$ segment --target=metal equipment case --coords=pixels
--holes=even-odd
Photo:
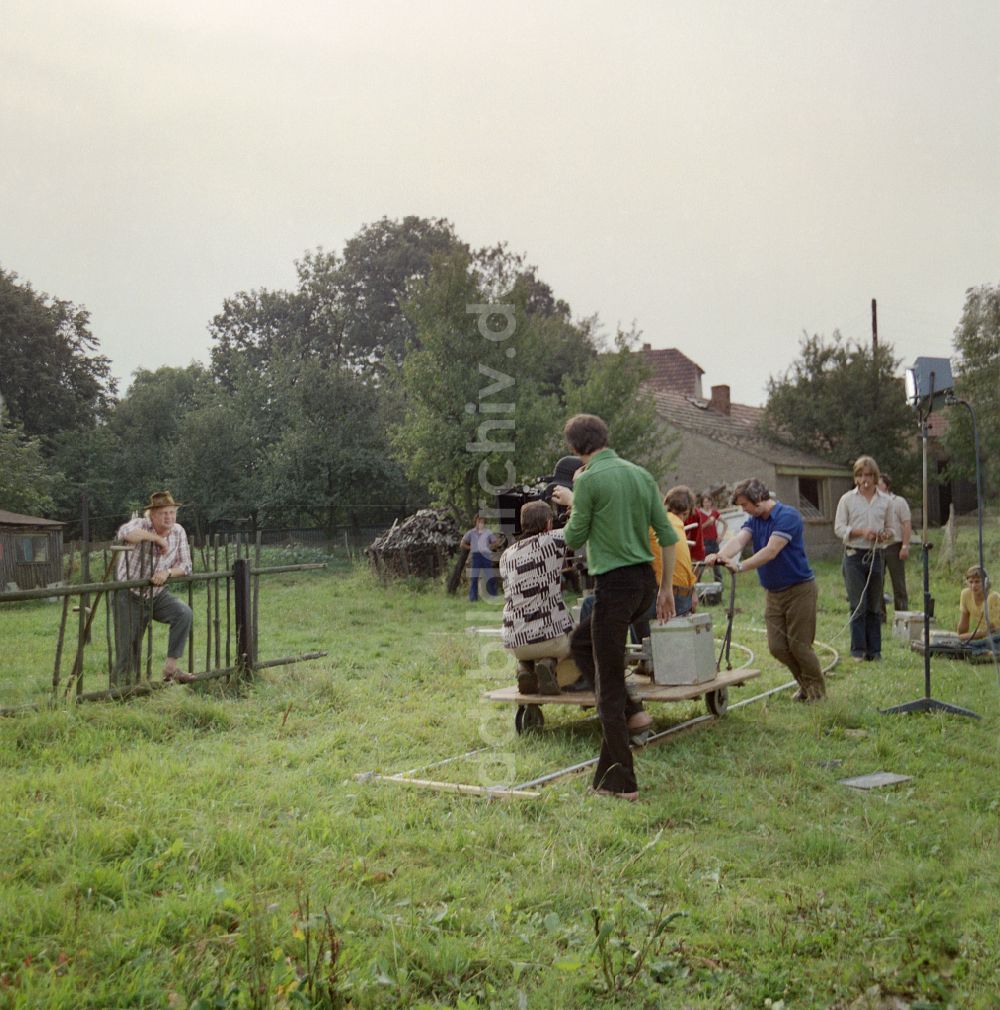
[[[923,639],[924,613],[915,611],[896,611],[893,615],[893,636],[905,642],[912,642]],[[935,618],[932,617],[929,622],[932,629],[935,624]]]
[[[699,684],[713,679],[717,676],[711,616],[707,614],[698,613],[673,619],[663,624],[652,624],[650,639],[654,683],[662,685],[680,685]]]

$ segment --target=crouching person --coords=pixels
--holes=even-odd
[[[544,500],[524,504],[520,512],[521,537],[502,554],[499,567],[504,589],[502,640],[518,661],[517,681],[519,693],[552,695],[560,692],[555,670],[556,663],[570,653],[569,633],[573,625],[561,595],[561,576],[566,549],[562,530],[553,530],[553,511]]]
[[[115,625],[116,653],[114,684],[121,683],[124,675],[141,671],[141,647],[143,634],[150,619],[169,625],[167,655],[163,669],[163,680],[189,681],[192,677],[178,671],[178,663],[186,648],[192,622],[192,610],[164,587],[170,578],[190,575],[192,571],[191,555],[185,530],[176,521],[178,505],[168,490],[153,493],[143,515],[119,527],[116,538],[125,544],[134,545],[137,549],[119,554],[116,572],[119,581],[148,578],[152,586],[120,590],[115,593]]]

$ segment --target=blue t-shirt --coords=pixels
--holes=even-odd
[[[809,565],[804,548],[804,524],[800,514],[796,509],[776,501],[767,518],[748,517],[741,528],[750,531],[754,553],[766,545],[773,534],[787,540],[787,544],[775,558],[757,569],[761,585],[769,591],[780,591],[814,578],[814,574]]]

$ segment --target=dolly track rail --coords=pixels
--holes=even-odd
[[[455,755],[409,771],[392,774],[372,772],[357,773],[354,777],[359,782],[373,781],[407,785],[443,792],[450,792],[489,798],[539,798],[542,794],[538,788],[583,771],[596,765],[598,758],[593,758],[545,774],[512,786],[494,787],[445,782],[413,777],[422,772],[480,754],[490,748],[479,748],[462,754]],[[665,729],[649,737],[637,750],[659,744],[670,738],[704,724],[718,722],[717,717],[706,714],[685,721]],[[792,680],[742,700],[729,706],[729,712],[751,705],[798,686],[796,681]],[[816,646],[830,653],[832,658],[822,669],[827,674],[839,661],[839,654],[833,646],[822,642],[815,642]],[[733,642],[728,644],[746,653],[748,658],[737,670],[750,665],[755,660],[754,652],[746,646]]]

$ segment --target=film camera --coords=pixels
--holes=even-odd
[[[552,474],[538,478],[535,482],[528,484],[514,485],[500,492],[496,498],[496,505],[500,520],[501,530],[510,539],[521,533],[520,514],[522,506],[533,501],[544,501],[554,506],[554,524],[557,529],[564,526],[568,517],[567,510],[552,503],[553,490],[559,485],[572,489],[574,473],[584,464],[577,456],[564,456],[557,463]]]
[[[512,540],[521,533],[520,516],[522,506],[533,501],[544,501],[553,506],[555,529],[564,526],[568,518],[568,510],[553,503],[552,494],[557,485],[572,489],[575,472],[584,464],[577,456],[564,456],[557,463],[552,474],[541,477],[531,484],[515,485],[499,493],[495,499],[501,530],[508,540]],[[566,582],[578,591],[587,580],[585,564],[581,556],[568,551],[563,575]]]

